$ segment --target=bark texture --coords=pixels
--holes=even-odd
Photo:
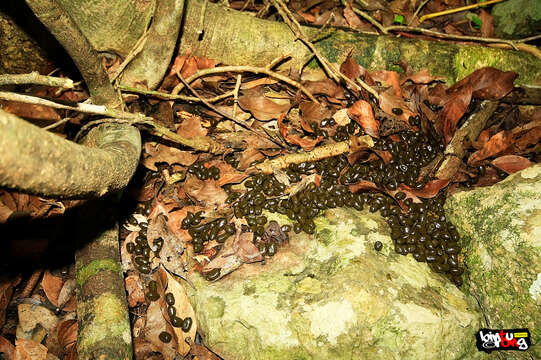
[[[56,0],[60,5],[71,17],[81,31],[88,39],[96,51],[116,53],[124,58],[137,42],[150,22],[156,4],[156,0]]]
[[[154,89],[160,84],[170,63],[177,40],[183,12],[184,0],[173,0],[169,1],[159,1],[157,5],[152,24],[149,30],[147,39],[144,48],[128,66],[124,71],[121,77],[121,83],[126,86],[141,87],[148,89]]]
[[[103,360],[112,359],[132,359],[131,332],[122,269],[120,261],[118,239],[118,226],[111,206],[104,206],[107,199],[100,199],[99,204],[89,203],[81,210],[78,227],[79,231],[78,238],[80,248],[76,255],[77,306],[78,326],[78,340],[77,345],[78,359],[83,360],[98,359]]]
[[[426,68],[432,75],[443,76],[448,83],[453,83],[482,67],[491,66],[507,71],[516,71],[519,75],[516,84],[541,85],[541,61],[529,53],[472,45],[457,44],[449,42],[432,41],[392,36],[378,36],[366,35],[340,30],[329,30],[321,34],[318,29],[304,27],[306,34],[312,39],[323,39],[314,43],[325,57],[334,63],[341,64],[350,52],[360,65],[370,70],[398,70],[398,60],[406,60],[416,71]],[[226,64],[264,66],[279,56],[290,54],[292,59],[280,68],[286,71],[296,71],[309,60],[311,55],[303,44],[296,40],[289,28],[283,23],[263,20],[208,2],[202,29],[199,23],[202,10],[202,2],[198,0],[188,0],[185,12],[185,21],[182,28],[179,54],[186,54],[189,50],[195,55],[204,56]],[[307,68],[317,68],[317,64],[312,60]],[[202,40],[197,41],[201,29],[205,35]]]
[[[127,185],[137,166],[141,149],[141,141],[139,131],[132,126],[121,124],[103,124],[91,130],[84,141],[86,145],[96,147],[92,149],[74,143],[47,132],[8,113],[0,110],[0,149],[5,149],[0,159],[0,185],[24,191],[53,197],[74,198],[78,197],[101,196],[108,192],[122,189]]]
[[[119,97],[114,90],[104,69],[98,54],[68,14],[53,0],[27,0],[27,3],[39,19],[63,46],[69,54],[84,78],[94,103],[101,105],[107,105],[113,107],[120,105],[121,101]]]

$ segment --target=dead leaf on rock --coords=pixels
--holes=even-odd
[[[153,250],[156,250],[160,243],[162,244],[159,256],[151,255],[152,260],[157,259],[151,263],[161,264],[168,270],[176,274],[183,274],[185,270],[185,264],[181,255],[184,253],[185,248],[184,239],[180,237],[178,233],[169,228],[168,223],[168,219],[164,214],[159,214],[150,221],[147,232],[147,237],[149,244]]]
[[[379,71],[371,72],[371,75],[374,80],[384,83],[383,85],[387,87],[391,87],[393,95],[399,98],[403,97],[401,86],[400,88],[399,74],[394,71],[382,70]]]
[[[209,165],[217,167],[220,171],[220,177],[218,181],[219,186],[223,186],[227,184],[234,184],[242,182],[248,175],[235,169],[234,167],[224,161],[214,160],[209,163]]]
[[[288,143],[301,146],[305,151],[311,151],[317,144],[323,140],[323,136],[319,136],[314,139],[307,137],[301,137],[296,134],[289,134],[287,127],[283,122],[284,116],[282,115],[278,117],[278,125],[280,132],[282,136]]]
[[[485,67],[475,71],[449,88],[447,92],[452,93],[459,89],[463,89],[465,85],[471,86],[473,93],[472,95],[477,98],[489,100],[499,100],[513,90],[514,86],[514,81],[518,75],[514,72],[510,71],[505,72],[491,67]]]
[[[361,76],[363,72],[362,68],[353,57],[349,54],[346,59],[340,66],[340,72],[350,79],[354,80]]]
[[[431,76],[428,70],[429,69],[423,69],[418,72],[407,76],[401,80],[402,84],[407,81],[411,81],[416,84],[427,84],[431,83],[435,81],[440,81],[444,80],[444,77],[438,76],[440,77]]]
[[[516,155],[504,155],[495,159],[491,162],[494,166],[504,171],[509,174],[514,173],[529,167],[533,164],[531,161],[524,157]]]
[[[304,130],[308,132],[313,133],[314,132],[310,124],[315,124],[319,126],[322,120],[328,118],[332,115],[330,110],[322,105],[309,101],[304,101],[299,104],[299,108],[302,112],[301,121],[301,125]]]
[[[176,316],[182,319],[191,318],[192,320],[192,324],[188,332],[184,332],[180,327],[172,327],[178,341],[178,352],[184,356],[190,351],[190,344],[194,342],[197,329],[197,321],[194,310],[188,298],[185,288],[177,279],[164,269],[160,268],[156,274],[156,280],[160,283],[163,290],[159,302],[161,306],[162,315],[170,322],[167,310],[167,305],[165,301],[165,294],[169,293],[173,294],[175,301],[174,307],[176,310]]]
[[[358,123],[365,131],[369,135],[375,138],[379,138],[379,122],[375,119],[374,114],[372,110],[372,106],[366,101],[362,100],[357,100],[348,110],[348,115]]]
[[[444,137],[446,145],[448,144],[452,138],[456,130],[456,125],[465,113],[471,101],[472,91],[472,87],[469,83],[465,83],[462,87],[458,88],[453,92],[449,92],[449,97],[442,110],[438,122],[440,132]]]

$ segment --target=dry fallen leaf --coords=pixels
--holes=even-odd
[[[379,122],[375,119],[374,114],[372,110],[372,106],[366,101],[362,100],[357,100],[348,110],[348,115],[358,123],[365,131],[369,135],[376,138],[379,138]]]
[[[179,164],[185,166],[189,166],[196,162],[199,156],[189,151],[184,151],[161,144],[146,142],[144,146],[144,153],[142,163],[145,167],[152,171],[156,171],[158,170],[156,166],[157,163],[167,163],[168,165]]]
[[[278,118],[282,114],[287,113],[290,107],[289,101],[280,103],[265,96],[262,86],[256,88],[250,89],[243,91],[243,95],[239,97],[238,101],[241,108],[252,113],[253,116],[258,120],[263,121],[267,121]]]
[[[209,179],[210,180],[200,180],[194,175],[188,174],[184,184],[184,190],[191,198],[196,200],[201,203],[203,207],[219,206],[223,205],[228,196],[226,192],[220,187],[218,181]]]
[[[50,271],[46,270],[44,273],[43,278],[41,282],[41,285],[48,299],[54,306],[58,307],[58,298],[63,285],[63,281],[62,278],[52,275]]]
[[[514,173],[529,167],[533,164],[531,161],[524,157],[516,155],[504,155],[495,159],[491,162],[494,166],[504,171],[509,174]]]
[[[469,165],[473,165],[487,158],[498,154],[502,152],[508,148],[511,144],[512,136],[504,131],[500,131],[489,139],[484,145],[482,149],[477,151],[470,155],[468,162]]]

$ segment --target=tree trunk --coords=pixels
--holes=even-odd
[[[321,33],[317,28],[303,27],[310,39],[323,39],[314,44],[328,60],[337,64],[342,63],[350,52],[357,62],[369,70],[398,70],[398,61],[403,60],[409,63],[415,71],[427,68],[431,75],[444,77],[448,83],[452,84],[480,68],[490,66],[506,71],[516,71],[519,75],[515,84],[541,85],[541,61],[528,53],[474,45],[466,45],[448,42],[433,41],[393,36],[364,35],[350,31],[338,30],[328,30]],[[291,55],[291,60],[282,65],[281,70],[297,72],[311,57],[307,47],[297,40],[286,24],[263,20],[208,2],[201,29],[200,20],[203,7],[200,0],[188,0],[187,4],[185,18],[181,33],[179,54],[184,54],[190,51],[196,55],[207,57],[226,64],[264,66],[280,56]],[[307,70],[317,68],[316,62],[311,60]],[[199,33],[202,29],[204,33],[203,41],[198,41]]]
[[[80,30],[88,39],[96,51],[101,52],[109,52],[117,54],[124,57],[130,52],[144,32],[150,22],[153,15],[156,4],[156,0],[76,0],[57,0],[60,5],[71,17]]]

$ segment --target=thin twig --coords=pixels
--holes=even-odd
[[[504,1],[505,0],[488,0],[490,1],[481,2],[474,4],[457,8],[450,9],[439,12],[434,13],[425,15],[420,18],[419,21],[421,23],[426,20],[437,17],[451,14],[464,11],[478,8],[486,6]]]
[[[114,82],[126,67],[143,49],[147,39],[148,35],[148,26],[142,36],[138,40],[134,46],[124,60],[118,67],[118,68],[111,73],[109,75],[111,82]]]
[[[280,146],[282,146],[271,138],[265,135],[243,123],[243,122],[235,117],[230,115],[223,111],[217,108],[213,105],[208,102],[198,94],[198,92],[184,79],[182,77],[177,69],[176,74],[177,76],[192,93],[200,99],[202,103],[218,114],[234,122],[244,128],[263,138],[271,141],[275,143]]]
[[[418,15],[419,13],[422,9],[430,0],[424,0],[417,8],[413,15],[408,23],[408,26],[411,25],[411,24]]]
[[[319,103],[311,93],[301,84],[281,74],[275,72],[267,68],[248,66],[223,66],[221,67],[215,67],[201,70],[194,74],[184,80],[189,84],[201,77],[213,74],[231,72],[248,72],[258,74],[264,74],[288,84],[301,90],[308,98],[314,102]],[[173,89],[172,94],[178,94],[183,88],[185,84],[179,84]]]
[[[47,106],[58,109],[71,110],[79,112],[105,116],[120,119],[128,119],[137,120],[141,119],[146,120],[153,120],[151,118],[139,113],[130,113],[112,109],[102,105],[97,105],[81,103],[76,103],[72,106],[62,104],[49,100],[27,95],[18,94],[10,92],[0,92],[0,99],[11,101],[21,102],[30,104]]]
[[[520,43],[532,41],[539,39],[541,39],[541,34],[537,35],[521,39],[515,40],[515,42]]]
[[[72,89],[74,86],[72,79],[49,76],[41,75],[37,72],[32,72],[27,74],[8,74],[0,75],[0,85],[15,85],[30,84],[50,86],[56,87],[60,87],[64,89]]]
[[[399,25],[385,27],[378,22],[365,12],[353,7],[354,12],[368,20],[384,34],[388,34],[390,32],[401,32],[420,33],[442,39],[446,39],[492,43],[501,43],[509,45],[515,50],[519,50],[517,46],[516,41],[504,39],[460,35],[448,34],[422,28]]]
[[[236,115],[238,104],[238,95],[241,83],[242,75],[238,73],[236,83],[233,93],[234,91],[234,98],[233,113],[233,117],[236,117]]]
[[[223,150],[221,145],[208,137],[203,137],[185,138],[156,123],[153,118],[139,113],[129,113],[104,107],[106,106],[78,103],[74,106],[70,106],[57,103],[53,101],[31,96],[7,92],[0,92],[0,99],[20,102],[38,105],[48,106],[54,108],[68,110],[97,115],[102,115],[116,120],[97,120],[102,122],[100,123],[111,121],[129,123],[133,125],[142,124],[152,127],[157,134],[166,138],[176,143],[201,151],[208,151],[214,153],[221,153]]]
[[[495,38],[489,38],[472,36],[460,35],[448,34],[417,27],[412,27],[397,25],[393,26],[390,26],[385,29],[389,31],[416,32],[444,39],[471,41],[489,43],[501,43],[506,44],[512,47],[513,49],[518,50],[516,45],[514,41],[510,40]]]
[[[27,298],[31,295],[33,290],[41,277],[43,270],[41,269],[36,269],[32,274],[29,279],[26,285],[20,295],[20,298]]]
[[[272,174],[277,170],[286,168],[291,164],[298,164],[304,162],[311,162],[342,154],[348,152],[350,148],[350,140],[344,141],[321,146],[314,149],[312,151],[287,154],[273,159],[269,159],[246,170],[247,173],[257,173]]]
[[[282,0],[270,0],[281,16],[286,24],[289,26],[294,35],[306,45],[317,58],[329,76],[338,83],[342,80],[354,87],[356,89],[360,90],[359,85],[337,70],[334,65],[329,62],[317,49],[312,42],[309,41],[297,20],[296,20]],[[379,94],[371,87],[362,80],[361,79],[357,79],[361,87],[370,93],[377,99],[379,98]]]
[[[49,130],[57,127],[67,122],[72,119],[71,117],[67,117],[55,122],[45,127],[43,127],[43,130]]]
[[[123,91],[132,93],[136,93],[144,95],[148,95],[167,100],[180,100],[194,102],[201,102],[200,98],[193,96],[178,95],[165,93],[163,92],[147,90],[121,85],[119,85],[118,88]],[[225,93],[211,98],[207,98],[206,101],[213,103],[224,99],[233,96],[233,90]]]

